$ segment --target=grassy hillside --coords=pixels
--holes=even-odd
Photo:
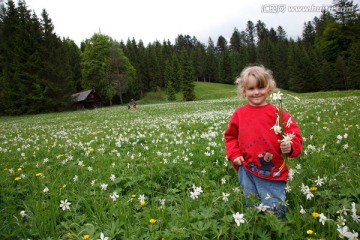
[[[226,98],[233,97],[237,96],[236,90],[236,85],[232,85],[216,83],[202,82],[195,82],[195,87],[194,89],[197,100],[206,100]],[[150,92],[146,94],[146,95],[143,99],[139,100],[139,104],[144,104],[163,103],[168,102],[166,92],[162,90],[159,90],[155,92]],[[182,101],[182,95],[183,94],[179,93],[176,95],[177,101]]]
[[[195,93],[197,100],[204,100],[217,99],[233,97],[237,97],[237,89],[236,85],[232,85],[216,83],[202,82],[196,82],[195,85]]]
[[[237,87],[234,83],[233,85],[217,83],[203,82],[195,82],[195,87],[194,89],[196,97],[196,100],[207,100],[227,98],[233,98],[239,97],[237,93]],[[322,98],[344,97],[349,96],[360,96],[360,90],[340,91],[319,92],[309,93],[294,93],[290,91],[284,90],[280,91],[286,94],[291,94],[298,97],[315,98],[321,97]],[[139,100],[139,104],[145,104],[164,103],[168,102],[166,92],[162,90],[157,91],[148,93],[143,99]],[[182,94],[178,93],[176,96],[178,101],[182,101]]]

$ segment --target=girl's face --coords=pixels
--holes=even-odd
[[[261,87],[257,85],[259,85],[258,82],[255,77],[250,75],[248,79],[248,82],[246,87],[245,88],[245,95],[250,105],[255,106],[262,106],[266,105],[266,99],[268,95],[268,88],[266,87]]]

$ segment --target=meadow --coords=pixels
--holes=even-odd
[[[357,239],[360,227],[360,173],[360,135],[360,91],[295,94],[298,100],[285,93],[283,97],[283,108],[290,113],[299,125],[304,139],[302,155],[289,161],[290,177],[287,187],[287,212],[285,221],[280,220],[270,213],[261,215],[259,207],[246,208],[235,170],[225,156],[223,133],[234,110],[246,102],[234,96],[190,102],[180,102],[143,105],[139,103],[138,108],[129,110],[124,106],[111,107],[92,110],[16,117],[0,117],[0,223],[0,239],[7,239],[329,239]]]

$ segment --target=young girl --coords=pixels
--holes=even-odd
[[[273,211],[277,216],[284,217],[286,209],[284,204],[285,198],[285,189],[288,178],[288,167],[285,163],[283,155],[284,154],[291,158],[298,156],[302,150],[302,138],[300,134],[300,129],[292,117],[286,112],[282,111],[284,126],[284,133],[292,134],[293,138],[290,142],[281,142],[282,137],[280,133],[275,131],[274,127],[277,123],[278,109],[273,105],[266,102],[268,95],[276,86],[271,71],[261,66],[251,66],[244,69],[236,81],[238,85],[239,93],[248,100],[248,103],[236,109],[231,118],[227,129],[224,134],[227,159],[231,161],[235,169],[238,173],[238,178],[246,199],[246,205],[251,205],[248,198],[253,194],[259,197],[265,209]]]

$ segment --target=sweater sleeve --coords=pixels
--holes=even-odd
[[[292,139],[292,152],[288,155],[290,158],[294,158],[300,155],[302,151],[302,147],[303,139],[301,135],[299,126],[291,116],[291,115],[285,112],[284,113],[284,130],[285,134],[292,134],[294,135]]]
[[[239,139],[239,123],[238,116],[235,112],[230,119],[228,126],[224,134],[225,141],[226,155],[227,159],[231,161],[240,156],[241,156],[241,152],[239,146],[238,137]]]

